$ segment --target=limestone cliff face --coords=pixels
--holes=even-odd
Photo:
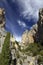
[[[22,36],[22,43],[28,44],[26,43],[28,43],[41,42],[43,43],[43,9],[42,7],[39,11],[39,19],[37,23],[38,24],[33,25],[32,29],[29,31],[25,31]]]
[[[22,38],[22,43],[26,44],[27,46],[27,43],[34,43],[34,39],[37,29],[37,28],[38,27],[36,23],[35,25],[33,25],[32,29],[29,31],[27,30],[23,33]]]
[[[0,8],[0,27],[3,27],[5,24],[5,12],[4,8]]]
[[[36,41],[39,42],[43,43],[43,9],[42,7],[39,11],[39,19],[37,23],[38,27],[38,31],[36,35]]]
[[[4,8],[0,8],[0,54],[2,49],[2,48],[4,41],[4,40],[6,36],[6,32],[4,28],[5,24],[5,12]]]

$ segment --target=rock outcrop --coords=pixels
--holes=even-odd
[[[33,25],[32,29],[29,31],[27,30],[23,33],[22,38],[22,43],[26,44],[27,46],[27,43],[34,43],[34,38],[37,31],[38,26],[37,25],[36,23],[35,25]]]
[[[37,23],[38,27],[38,32],[36,34],[36,41],[39,42],[43,43],[43,9],[42,7],[39,11],[39,19]]]
[[[39,42],[43,43],[43,9],[42,7],[39,11],[39,19],[37,23],[38,24],[33,25],[32,29],[29,31],[25,31],[22,36],[22,43],[26,43],[24,44],[30,43]]]
[[[2,49],[2,48],[4,41],[4,40],[6,36],[6,32],[4,28],[5,24],[5,12],[4,8],[0,8],[0,54]]]

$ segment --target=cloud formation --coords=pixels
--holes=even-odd
[[[19,19],[18,22],[19,26],[23,27],[27,27],[27,24],[26,26],[25,22],[20,21]]]
[[[21,38],[18,36],[21,36],[22,32],[24,32],[24,30],[29,29],[30,29],[30,28],[34,23],[34,18],[36,23],[37,19],[38,21],[38,16],[39,8],[42,8],[43,6],[43,0],[0,0],[0,7],[4,7],[6,11],[6,20],[7,18],[6,22],[7,20],[6,26],[7,30],[8,30],[15,35],[16,38],[19,39]],[[20,32],[20,33],[19,34],[19,32]],[[18,37],[19,37],[19,38],[18,38]]]
[[[29,19],[33,18],[38,19],[38,16],[39,8],[42,8],[43,6],[43,0],[17,0],[19,7],[20,5],[19,9],[21,9],[21,16],[22,16],[27,19]]]

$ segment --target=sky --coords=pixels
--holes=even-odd
[[[0,7],[5,9],[6,15],[5,13],[6,23],[5,29],[10,32],[14,35],[16,39],[20,41],[21,39],[21,37],[24,31],[26,30],[30,30],[32,26],[36,23],[37,23],[39,16],[38,18],[39,9],[42,8],[43,8],[43,0],[0,0]]]

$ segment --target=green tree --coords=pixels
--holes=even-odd
[[[40,53],[41,56],[43,56],[43,50],[41,50]]]
[[[10,46],[10,33],[7,33],[3,46],[1,56],[2,61],[1,59],[1,65],[9,65],[11,57]]]
[[[41,65],[42,64],[43,65],[43,56],[39,56],[38,60],[38,64]]]
[[[32,52],[33,56],[36,56],[39,52],[39,48],[37,44],[35,43],[31,44],[29,44],[25,50],[26,52],[30,51],[31,54]]]
[[[0,55],[0,65],[1,65],[1,53]]]

